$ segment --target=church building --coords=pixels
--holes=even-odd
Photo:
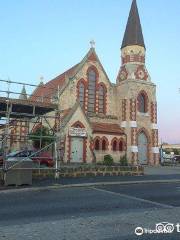
[[[157,119],[156,86],[152,81],[145,64],[146,58],[146,50],[136,0],[133,0],[121,47],[121,63],[115,84],[111,82],[95,51],[95,43],[91,40],[91,48],[82,60],[77,64],[59,76],[43,85],[43,84],[38,87],[31,98],[33,100],[38,101],[39,96],[48,97],[54,102],[58,93],[58,100],[60,124],[60,130],[56,133],[60,138],[60,146],[63,151],[63,163],[71,163],[82,162],[87,163],[103,161],[104,156],[109,154],[113,157],[114,161],[119,162],[120,158],[126,155],[130,164],[142,164],[157,165],[159,161],[158,136]]]

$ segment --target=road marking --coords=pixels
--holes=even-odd
[[[173,208],[175,207],[171,205],[163,204],[156,202],[140,198],[139,198],[132,196],[124,194],[114,192],[107,190],[102,189],[94,187],[90,188],[93,189],[97,191],[99,191],[110,194],[116,195],[133,200],[136,200],[141,202],[146,203],[152,204],[159,207],[168,208]]]

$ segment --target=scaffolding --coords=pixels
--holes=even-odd
[[[61,141],[59,131],[60,133],[61,121],[61,112],[59,108],[59,88],[54,86],[47,88],[51,90],[51,94],[42,94],[38,95],[36,89],[44,89],[48,87],[42,83],[37,85],[0,79],[0,149],[2,153],[3,163],[0,167],[4,174],[12,169],[15,165],[7,167],[6,161],[10,152],[13,150],[27,150],[33,149],[33,153],[28,158],[35,156],[40,153],[46,151],[51,151],[53,160],[55,164],[51,169],[55,170],[55,177],[59,178],[60,162],[60,153]],[[40,161],[38,166],[33,165],[33,169],[38,169],[40,171],[48,168],[46,167],[41,168]],[[33,148],[33,141],[38,141],[39,145],[38,149]],[[48,130],[48,134],[43,134],[43,129],[45,126]],[[40,129],[40,135],[35,134],[36,129]],[[23,88],[22,92],[18,91],[19,85]],[[50,144],[43,144],[45,139]],[[20,161],[24,161],[26,157],[19,160]],[[36,88],[33,92],[32,88]],[[30,93],[26,93],[26,89]]]

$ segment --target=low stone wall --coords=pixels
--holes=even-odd
[[[141,166],[130,167],[116,166],[82,166],[74,167],[68,166],[66,167],[62,167],[60,171],[60,177],[86,177],[105,176],[123,176],[127,175],[131,176],[140,175],[144,175],[144,168]],[[53,169],[42,169],[40,170],[36,169],[38,170],[33,170],[33,178],[52,177],[54,177],[55,173],[55,170]]]

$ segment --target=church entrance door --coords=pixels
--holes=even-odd
[[[147,164],[148,162],[148,140],[144,132],[141,132],[138,136],[138,159],[140,164]]]
[[[83,138],[77,137],[72,137],[71,140],[71,162],[75,162],[73,163],[78,162],[76,163],[80,162],[83,162]]]

